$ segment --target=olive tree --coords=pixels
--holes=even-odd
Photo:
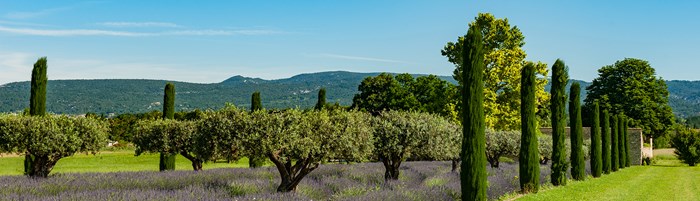
[[[486,129],[486,158],[490,165],[494,168],[498,168],[500,163],[499,160],[502,157],[517,157],[519,152],[520,147],[521,133],[518,131],[495,131],[491,129]]]
[[[0,146],[0,152],[23,153],[29,154],[33,156],[33,160],[27,174],[32,177],[47,177],[57,162],[62,158],[70,156],[78,152],[90,152],[94,154],[106,144],[109,127],[107,122],[93,118],[71,117],[60,115],[30,116],[24,116],[6,115],[0,117],[0,142],[2,142],[2,146]]]
[[[385,167],[385,180],[394,180],[398,179],[400,174],[399,167],[403,161],[415,155],[421,158],[427,158],[437,160],[445,160],[452,159],[460,154],[456,149],[462,145],[453,141],[457,137],[461,137],[456,133],[460,132],[459,128],[448,120],[434,114],[414,112],[396,111],[385,111],[380,114],[374,122],[374,135],[376,139],[374,144],[376,157],[382,162]]]
[[[192,162],[193,169],[197,171],[202,169],[202,164],[203,160],[195,155],[189,153],[193,152],[194,142],[196,137],[196,126],[195,122],[187,121],[181,121],[169,119],[164,119],[160,120],[153,120],[139,121],[136,125],[135,133],[133,143],[137,146],[135,151],[137,156],[147,152],[152,153],[159,153],[167,155],[174,155],[179,153]]]
[[[233,106],[229,106],[214,112],[206,112],[201,119],[197,123],[197,133],[192,151],[200,158],[205,161],[215,161],[221,159],[232,161],[238,160],[242,157],[243,147],[241,139],[243,135],[247,134],[248,130],[252,124],[249,113],[245,110]]]
[[[358,112],[328,111],[324,110],[303,112],[295,109],[274,112],[270,112],[263,109],[251,113],[251,125],[247,134],[241,137],[246,152],[259,153],[266,156],[276,166],[281,178],[281,182],[277,189],[278,192],[285,192],[294,191],[301,180],[312,171],[318,167],[321,162],[333,158],[341,158],[351,161],[360,161],[369,157],[372,152],[373,137],[370,122],[371,117],[367,114]]]

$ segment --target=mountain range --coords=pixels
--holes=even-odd
[[[234,76],[219,83],[203,84],[161,80],[125,79],[79,80],[49,80],[47,88],[47,110],[52,113],[63,114],[82,114],[90,112],[101,114],[139,113],[154,110],[160,110],[162,106],[164,85],[168,82],[174,83],[176,87],[176,110],[211,109],[221,108],[228,102],[240,107],[246,108],[250,107],[251,94],[258,90],[261,94],[263,107],[270,108],[288,108],[292,107],[309,108],[316,104],[317,93],[320,88],[327,88],[327,103],[338,103],[342,105],[350,105],[360,83],[365,77],[378,75],[380,73],[360,73],[340,71],[331,71],[296,75],[290,78],[270,80],[240,76]],[[667,81],[670,98],[669,103],[678,117],[700,116],[700,81]],[[30,86],[28,81],[0,85],[0,112],[19,112],[28,107]],[[451,76],[439,76],[443,79],[452,83],[457,83]],[[581,83],[583,89],[591,83],[590,82],[575,80]]]

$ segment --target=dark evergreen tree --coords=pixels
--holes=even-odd
[[[46,57],[40,57],[36,62],[33,67],[31,78],[30,100],[30,104],[29,115],[34,116],[42,116],[46,114],[46,102],[47,84],[48,80],[47,75],[47,61]],[[28,152],[27,152],[25,156],[24,167],[24,174],[27,175],[31,174],[33,171],[32,167],[33,167],[34,156]]]
[[[593,111],[592,115],[593,123],[591,127],[591,136],[590,159],[590,163],[592,176],[597,178],[601,176],[603,169],[603,164],[602,143],[600,127],[599,107],[597,101],[594,101],[593,106]]]
[[[483,80],[484,68],[484,61],[483,42],[481,33],[476,27],[470,27],[465,38],[465,45],[462,50],[462,76],[463,80],[462,93],[462,117],[463,133],[461,157],[462,158],[460,178],[461,180],[462,200],[466,200],[483,201],[487,200],[487,184],[485,142],[485,124],[483,102],[483,96],[484,84]]]
[[[570,159],[571,163],[571,175],[574,180],[584,180],[586,175],[585,170],[585,163],[583,149],[583,143],[582,124],[580,98],[580,85],[577,81],[571,84],[570,91],[569,107],[570,129],[571,151]]]
[[[261,101],[260,92],[257,92],[257,91],[253,93],[251,99],[251,111],[255,111],[263,109]]]
[[[626,116],[625,118],[624,114],[620,114],[618,118],[618,148],[619,158],[618,160],[619,164],[619,168],[621,169],[626,167],[626,159],[627,154],[625,150],[625,143],[626,145],[625,137],[625,133],[627,133],[623,130],[624,128],[624,123],[626,120]]]
[[[628,167],[631,165],[630,162],[629,147],[630,144],[628,131],[628,127],[630,120],[631,119],[626,119],[626,120],[623,125],[623,128],[625,140],[626,143],[624,144],[625,146],[625,152],[627,157],[625,157],[626,161],[625,165]]]
[[[538,147],[537,128],[537,119],[535,109],[536,84],[535,77],[535,67],[533,63],[528,62],[522,70],[521,89],[521,129],[522,133],[521,138],[521,143],[519,153],[519,164],[520,186],[523,193],[537,192],[539,188],[540,167],[539,160],[540,159]]]
[[[553,143],[552,152],[551,179],[551,183],[556,186],[562,185],[566,185],[566,174],[568,167],[566,156],[566,142],[565,144],[566,136],[566,110],[565,112],[566,104],[566,87],[568,80],[568,73],[565,65],[562,60],[558,59],[554,64],[552,68],[551,105],[551,119],[553,131],[552,136]]]
[[[618,142],[618,133],[619,129],[617,128],[618,126],[618,116],[616,115],[612,115],[611,128],[610,127],[611,133],[611,171],[615,172],[618,170],[619,166],[619,161]]]
[[[325,88],[321,88],[318,93],[318,100],[315,106],[315,110],[322,110],[324,107],[326,103],[326,92]]]
[[[163,110],[163,114],[162,119],[174,119],[175,109],[174,110],[175,94],[175,86],[171,83],[167,83],[165,86],[164,93]],[[165,153],[161,152],[160,155],[159,166],[159,170],[162,171],[171,170],[175,170],[175,160],[177,153]]]
[[[611,171],[611,144],[610,123],[610,119],[609,115],[608,110],[603,110],[602,113],[602,122],[601,129],[602,137],[601,142],[602,140],[603,166],[603,172],[608,175]]]
[[[249,167],[251,168],[255,168],[263,166],[266,160],[267,159],[263,156],[254,153],[248,156],[249,163]],[[252,112],[263,109],[262,105],[261,100],[260,92],[257,92],[257,91],[252,94],[251,99],[251,112]]]

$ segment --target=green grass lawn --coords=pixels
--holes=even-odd
[[[591,178],[582,182],[570,182],[569,185],[562,187],[545,187],[540,193],[527,195],[520,198],[517,200],[635,200],[700,200],[700,167],[690,167],[674,159],[666,159],[667,157],[660,157],[665,159],[657,160],[656,164],[652,166],[633,166],[599,178]]]
[[[143,154],[139,156],[134,156],[134,150],[119,150],[117,151],[107,151],[99,153],[95,155],[89,154],[79,154],[59,160],[52,172],[52,173],[85,172],[107,172],[130,171],[158,171],[159,158],[159,154]],[[23,171],[23,163],[24,157],[10,157],[0,157],[0,175],[21,175]],[[248,158],[243,159],[230,163],[221,162],[213,163],[211,162],[203,164],[203,169],[239,167],[248,167]],[[176,161],[176,170],[192,170],[191,162],[178,154]]]

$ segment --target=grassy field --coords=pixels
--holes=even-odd
[[[655,155],[660,158],[654,166],[635,166],[623,169],[617,172],[606,175],[600,178],[591,178],[582,182],[572,182],[568,185],[563,187],[545,187],[540,193],[524,196],[516,200],[700,200],[700,167],[690,167],[673,158],[672,151],[665,150],[655,151]]]
[[[119,150],[115,151],[107,151],[101,152],[95,155],[89,154],[79,154],[59,160],[51,174],[59,173],[80,172],[112,172],[135,171],[158,171],[159,158],[159,154],[143,154],[140,156],[134,156],[134,150]],[[0,175],[21,175],[23,171],[23,156],[5,156],[0,158]],[[248,161],[246,157],[238,161],[230,163],[221,162],[213,163],[207,163],[203,164],[203,169],[207,169],[231,167],[248,167]],[[191,162],[178,154],[176,161],[176,170],[192,170]]]

